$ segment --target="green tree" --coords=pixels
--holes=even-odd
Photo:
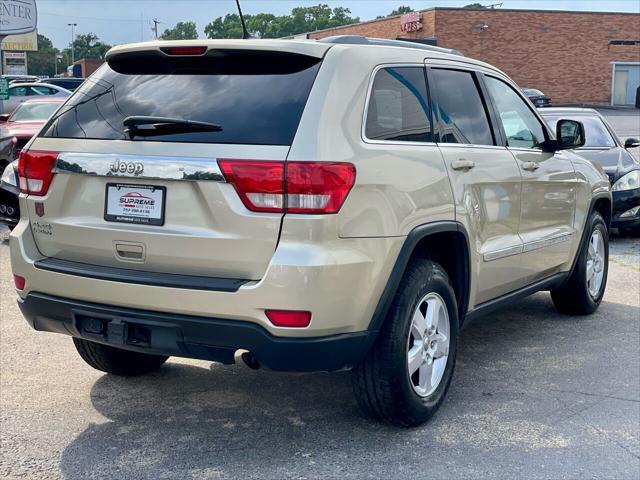
[[[315,6],[294,8],[289,15],[276,16],[272,14],[262,13],[255,15],[245,15],[245,19],[248,29],[252,35],[261,38],[279,38],[317,30],[335,27],[359,22],[360,18],[351,16],[351,11],[347,8],[341,7],[331,8],[323,3]],[[242,38],[242,29],[239,14],[228,14],[223,17],[218,17],[204,27],[204,31],[208,38]]]
[[[190,21],[186,22],[178,22],[173,28],[167,29],[163,32],[160,38],[164,40],[179,40],[198,39],[198,34],[196,24],[193,22]]]
[[[473,3],[463,7],[463,8],[470,9],[486,9],[487,7],[479,3]]]
[[[27,66],[29,74],[33,75],[53,77],[57,69],[56,68],[55,64],[56,56],[61,52],[54,47],[50,39],[43,35],[39,34],[37,35],[38,47],[38,51],[27,52]],[[58,62],[58,71],[59,73],[65,70],[68,63],[64,60]]]
[[[378,19],[402,15],[408,13],[412,12],[413,10],[411,7],[407,6],[401,6],[391,12],[387,15],[375,17]]]
[[[219,17],[214,20],[205,26],[204,31],[208,38],[216,39],[235,38],[242,38],[242,28],[240,18],[238,14],[228,14],[223,17]],[[252,16],[245,16],[245,22],[249,20]]]
[[[99,37],[93,33],[83,34],[77,35],[73,43],[74,47],[74,56],[76,60],[87,58],[104,58],[104,56],[111,46],[99,40]],[[71,46],[63,50],[63,53],[69,58],[71,58]]]

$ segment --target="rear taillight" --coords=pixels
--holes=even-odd
[[[355,168],[352,164],[344,163],[298,162],[287,162],[286,171],[287,213],[310,213],[327,214],[338,213],[355,181]]]
[[[28,150],[24,150],[20,153],[18,166],[20,189],[22,193],[39,196],[44,196],[48,190],[54,174],[53,172],[58,156],[58,152],[49,152]]]
[[[224,159],[218,161],[221,169],[227,180],[232,183],[244,204],[249,210],[259,212],[297,213],[304,214],[333,214],[339,211],[355,181],[355,167],[349,163],[313,162],[280,162]]]
[[[284,182],[283,178],[284,168],[284,162],[262,161],[219,160],[220,167],[227,180],[232,183],[244,204],[249,210],[259,212],[284,212]]]

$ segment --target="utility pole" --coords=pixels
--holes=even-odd
[[[75,40],[74,29],[77,25],[77,23],[68,23],[67,25],[71,27],[71,44],[72,62],[72,66],[75,62],[75,54],[74,49],[75,51],[74,42]]]
[[[63,55],[61,54],[56,53],[54,54],[55,70],[55,77],[57,77],[58,73],[58,63],[63,59]]]
[[[154,18],[152,21],[154,24],[153,28],[154,34],[156,41],[158,38],[158,24],[161,23],[157,18]]]

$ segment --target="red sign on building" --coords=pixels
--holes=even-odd
[[[421,17],[421,12],[411,12],[401,16],[401,32],[412,32],[420,30],[422,28]]]

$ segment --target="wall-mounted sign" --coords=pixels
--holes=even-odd
[[[0,49],[4,51],[38,51],[37,35],[37,31],[32,31],[34,32],[18,35],[10,35],[3,38],[0,44]]]
[[[28,33],[34,31],[37,25],[37,15],[36,0],[0,0],[0,36]]]
[[[402,32],[411,32],[418,31],[422,29],[421,16],[421,12],[411,12],[401,16],[400,20]]]
[[[4,56],[4,73],[11,75],[28,75],[26,52],[7,52]]]
[[[3,55],[5,59],[26,59],[26,52],[7,52]]]

